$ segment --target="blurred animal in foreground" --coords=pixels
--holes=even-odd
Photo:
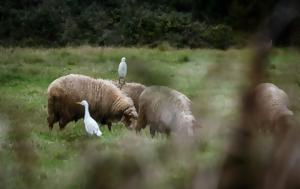
[[[102,132],[101,132],[97,123],[90,115],[89,110],[89,106],[87,101],[85,100],[84,100],[80,102],[77,102],[77,104],[80,104],[84,106],[85,110],[84,116],[84,120],[85,128],[88,134],[92,135],[94,134],[100,137],[102,134]]]
[[[285,134],[289,128],[287,123],[290,118],[294,113],[288,109],[289,99],[286,93],[275,85],[271,83],[263,83],[256,86],[253,93],[255,109],[254,108],[256,124],[258,128],[264,131],[268,131],[272,132],[276,135],[281,136]]]
[[[120,88],[122,88],[122,87],[125,83],[126,80],[125,79],[127,72],[127,65],[125,61],[126,61],[126,59],[124,56],[121,60],[121,61],[118,68],[119,80]]]
[[[59,121],[60,130],[62,129],[71,121],[76,121],[84,116],[82,107],[77,106],[75,102],[85,99],[90,103],[90,112],[92,117],[103,124],[108,124],[109,131],[111,128],[111,122],[117,120],[122,120],[125,125],[131,128],[137,117],[137,112],[131,99],[124,94],[114,85],[110,82],[105,80],[92,78],[87,76],[74,74],[70,74],[57,79],[50,84],[48,88],[48,120],[49,128],[52,129],[55,122]]]
[[[269,168],[266,172],[264,183],[262,188],[267,189],[271,188],[274,189],[300,188],[300,154],[299,150],[300,140],[299,136],[300,134],[299,128],[296,122],[292,122],[291,126],[292,126],[280,146],[276,150],[272,160],[268,167]]]
[[[147,124],[149,124],[152,137],[154,136],[156,131],[165,133],[168,135],[172,132],[179,134],[183,134],[184,133],[190,136],[194,134],[194,129],[195,119],[191,111],[191,102],[186,96],[179,92],[170,88],[161,86],[152,86],[145,89],[140,96],[139,101],[139,114],[136,127],[135,128],[138,132],[143,128],[145,128]]]
[[[139,98],[141,94],[144,90],[146,87],[146,86],[139,83],[131,82],[130,83],[126,83],[126,84],[122,86],[121,91],[123,92],[129,97],[133,100],[134,104],[135,107],[138,112],[139,110]],[[114,81],[112,81],[114,85],[118,86],[118,83]]]

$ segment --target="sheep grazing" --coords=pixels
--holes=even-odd
[[[132,82],[128,83],[126,83],[122,86],[117,82],[119,81],[112,81],[108,80],[113,84],[119,88],[120,88],[123,93],[132,99],[133,102],[137,112],[138,112],[139,108],[139,97],[140,95],[146,87],[147,86],[145,86],[141,84]],[[110,123],[109,123],[110,125],[112,124]]]
[[[179,134],[187,134],[190,136],[194,134],[194,129],[195,119],[191,112],[191,102],[186,96],[179,92],[174,90],[167,87],[159,86],[152,86],[146,88],[141,94],[139,100],[139,113],[137,123],[135,126],[136,131],[140,131],[141,129],[146,127],[149,123],[151,136],[154,137],[156,131],[165,133],[168,135],[172,132]]]
[[[79,105],[75,103],[84,99],[88,101],[90,105],[89,109],[91,116],[95,118],[95,120],[104,124],[108,124],[109,131],[111,128],[111,122],[115,120],[121,120],[127,127],[131,128],[136,120],[137,116],[137,112],[131,99],[124,94],[114,85],[110,82],[105,80],[92,78],[87,76],[74,74],[69,74],[71,75],[64,76],[57,79],[50,84],[48,88],[48,120],[49,128],[52,129],[54,123],[59,122],[60,129],[63,129],[69,122],[74,120],[75,122],[84,116],[84,109]]]
[[[126,84],[122,86],[121,91],[125,93],[126,95],[132,99],[135,107],[138,112],[139,110],[139,98],[142,92],[143,92],[146,87],[147,86],[137,83],[132,82],[130,83],[126,83]]]
[[[122,86],[121,91],[127,95],[127,96],[131,98],[137,111],[139,111],[139,99],[140,95],[144,90],[147,87],[144,85],[139,83],[131,82],[129,83],[127,83]],[[112,81],[112,83],[118,87],[119,87],[119,85],[117,81]]]
[[[289,99],[286,93],[282,90],[273,84],[269,83],[263,83],[256,86],[253,93],[254,97],[254,112],[255,118],[254,118],[257,122],[257,127],[264,131],[270,131],[277,135],[284,135],[289,128],[288,124],[289,120],[294,113],[288,109]]]

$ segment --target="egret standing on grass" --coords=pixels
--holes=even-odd
[[[125,61],[126,61],[126,59],[124,56],[121,60],[121,61],[118,68],[119,79],[119,83],[121,87],[125,84],[125,79],[127,72],[127,65]],[[122,79],[122,84],[121,82]]]
[[[85,100],[80,101],[82,102],[77,102],[77,104],[79,104],[83,105],[85,109],[84,120],[85,128],[88,134],[91,135],[95,134],[100,137],[102,134],[102,132],[101,132],[97,123],[90,115],[88,106],[88,102]]]

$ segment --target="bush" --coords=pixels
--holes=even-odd
[[[208,25],[204,22],[200,22],[193,19],[192,12],[177,12],[178,5],[185,3],[182,1],[173,1],[169,7],[166,0],[161,6],[158,2],[142,1],[138,3],[135,1],[126,1],[114,0],[110,2],[82,1],[75,0],[63,1],[56,0],[46,1],[41,1],[29,0],[27,4],[5,4],[6,8],[0,6],[0,13],[4,17],[0,21],[0,25],[2,29],[0,32],[0,44],[6,44],[27,45],[31,46],[38,45],[76,45],[85,44],[107,46],[120,46],[147,45],[153,47],[165,42],[175,47],[190,47],[194,48],[199,47],[225,48],[232,44],[232,29],[228,26],[223,24],[217,25]]]
[[[194,22],[190,24],[189,25],[185,31],[184,36],[184,43],[188,46],[194,48],[204,47],[215,48],[225,49],[229,47],[229,46],[233,44],[233,35],[234,35],[232,30],[231,27],[222,24],[210,26],[204,23],[196,22]]]
[[[220,25],[212,26],[208,27],[206,31],[203,34],[204,36],[207,40],[208,44],[212,45],[212,47],[217,48],[224,49],[232,45],[233,39],[233,35],[234,35],[231,27],[227,26],[228,25],[218,24]]]

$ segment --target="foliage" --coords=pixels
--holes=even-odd
[[[163,42],[167,42],[175,47],[196,47],[227,48],[235,42],[232,27],[238,30],[248,29],[250,28],[254,29],[258,23],[266,14],[266,10],[270,10],[276,0],[269,0],[265,3],[259,3],[260,1],[252,2],[248,4],[238,0],[228,0],[219,2],[215,0],[206,1],[184,0],[159,1],[139,0],[122,0],[98,1],[90,0],[86,1],[74,0],[61,1],[59,0],[35,0],[17,1],[3,0],[0,4],[0,45],[43,46],[58,46],[88,44],[92,45],[111,46],[122,46],[143,45],[156,46]]]

